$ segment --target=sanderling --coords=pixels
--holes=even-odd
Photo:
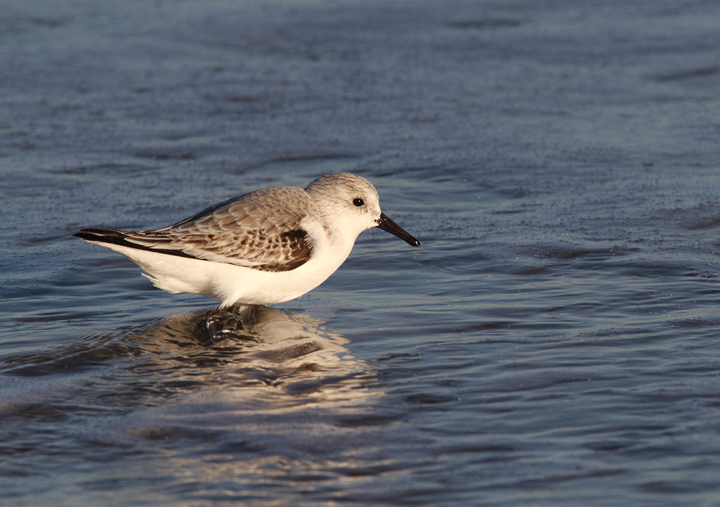
[[[74,235],[88,242],[106,247],[124,255],[139,266],[155,286],[172,293],[184,292],[205,295],[220,300],[222,309],[237,304],[274,304],[297,298],[318,286],[337,270],[349,255],[356,239],[363,230],[375,227],[388,231],[413,246],[419,246],[419,242],[381,212],[377,191],[367,179],[348,173],[325,175],[313,181],[305,188],[283,187],[260,190],[221,202],[173,225],[153,230],[138,231],[82,229]]]

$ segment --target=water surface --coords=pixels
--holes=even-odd
[[[720,505],[719,258],[720,192],[718,131],[720,9],[712,2],[325,2],[118,2],[5,2],[0,22],[0,172],[3,226],[0,230],[0,488],[3,505],[566,505]],[[304,297],[275,307],[241,307],[222,312],[207,298],[156,291],[129,260],[71,237],[79,227],[152,228],[167,225],[228,197],[266,186],[305,185],[321,174],[347,170],[369,178],[379,190],[384,212],[422,241],[417,250],[380,230],[363,233],[347,263],[322,286]]]

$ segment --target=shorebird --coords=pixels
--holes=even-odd
[[[273,304],[295,299],[317,287],[339,268],[349,255],[359,234],[365,230],[377,227],[393,234],[413,246],[421,243],[381,212],[377,191],[367,179],[348,173],[336,173],[315,179],[304,189],[297,187],[283,187],[263,189],[223,201],[173,225],[154,230],[132,231],[85,228],[74,235],[90,243],[103,246],[122,254],[138,265],[155,286],[172,293],[191,293],[205,295],[221,301],[220,309],[237,304]]]

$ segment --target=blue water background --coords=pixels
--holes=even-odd
[[[715,1],[280,1],[8,1],[0,7],[0,505],[124,505],[531,505],[536,506],[720,505],[720,257],[720,6]],[[217,312],[211,299],[159,292],[125,258],[71,237],[79,227],[153,228],[167,225],[228,197],[266,186],[307,185],[314,177],[336,171],[355,171],[377,185],[384,212],[423,242],[417,250],[381,231],[365,232],[345,265],[320,288],[280,306]]]

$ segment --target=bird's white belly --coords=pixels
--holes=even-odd
[[[294,270],[277,272],[265,271],[234,265],[170,255],[116,245],[97,243],[126,256],[140,267],[155,286],[172,293],[184,292],[205,295],[221,301],[221,308],[230,306],[236,303],[265,305],[287,301],[298,297],[315,288],[327,279],[345,261],[351,250],[354,242],[348,245],[332,245],[324,241],[316,246],[310,259],[304,264]]]

